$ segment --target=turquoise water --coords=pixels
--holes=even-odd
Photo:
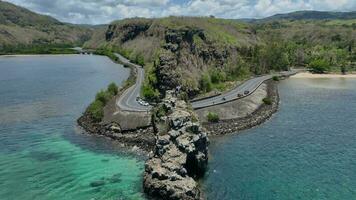
[[[231,200],[239,199],[244,200],[285,200],[290,199],[343,200],[356,199],[356,79],[289,79],[281,82],[280,86],[281,102],[280,110],[270,121],[256,128],[242,132],[242,134],[213,139],[210,148],[211,157],[209,167],[204,186],[208,199]]]
[[[20,57],[0,58],[0,183],[0,200],[7,200],[22,199],[27,200],[52,200],[125,199],[142,199],[141,186],[141,174],[143,170],[143,160],[124,153],[111,141],[101,138],[80,134],[76,125],[76,120],[91,101],[99,89],[104,88],[113,80],[120,84],[129,76],[129,70],[115,64],[105,57],[93,56],[50,56],[36,57]]]

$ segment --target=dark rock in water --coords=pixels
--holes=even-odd
[[[103,180],[96,180],[98,181],[94,181],[90,183],[90,186],[93,187],[99,187],[104,185],[107,183]]]
[[[111,183],[117,183],[121,182],[121,178],[122,174],[118,173],[119,174],[115,174],[107,180],[110,182]]]

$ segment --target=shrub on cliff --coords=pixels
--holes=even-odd
[[[149,101],[156,101],[158,100],[160,95],[158,91],[150,85],[145,83],[143,86],[142,90],[142,94],[145,99]]]
[[[135,57],[134,62],[139,65],[144,66],[145,65],[145,61],[143,56],[141,54],[137,54]]]
[[[113,96],[117,95],[118,93],[118,86],[113,82],[109,84],[107,91]]]
[[[98,100],[96,100],[92,103],[91,103],[87,110],[91,116],[92,118],[95,122],[100,122],[102,119],[104,114],[103,107],[104,109],[104,104],[100,101]]]
[[[218,122],[220,119],[217,113],[209,112],[207,116],[207,120],[210,122]]]
[[[210,92],[212,89],[212,85],[211,80],[208,74],[204,74],[199,83],[200,89],[203,92]]]
[[[107,91],[102,90],[100,91],[96,94],[95,100],[98,101],[102,102],[104,106],[110,98],[111,96],[109,92]]]
[[[263,103],[267,105],[271,105],[272,104],[272,100],[269,98],[267,97],[263,99]]]

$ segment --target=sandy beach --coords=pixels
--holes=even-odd
[[[290,77],[293,78],[356,78],[356,74],[348,74],[344,75],[340,74],[314,74],[307,72],[301,72],[303,73],[299,73],[293,76]]]

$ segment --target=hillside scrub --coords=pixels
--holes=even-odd
[[[91,103],[87,109],[87,111],[95,122],[100,122],[102,119],[104,115],[104,108],[108,101],[118,94],[118,88],[116,84],[114,83],[110,83],[107,89],[108,90],[102,90],[100,91],[96,94],[94,102]]]
[[[229,88],[229,84],[248,78],[252,75],[260,75],[276,71],[288,70],[293,67],[307,67],[315,64],[314,61],[321,59],[327,61],[331,71],[348,71],[355,68],[355,49],[356,31],[351,24],[331,21],[293,20],[265,21],[261,23],[251,24],[238,21],[205,17],[168,17],[156,19],[145,19],[139,18],[120,20],[110,24],[105,34],[105,41],[106,45],[124,52],[126,56],[137,63],[143,63],[147,73],[143,89],[144,95],[149,99],[163,96],[165,91],[181,86],[181,91],[187,94],[189,98],[215,90],[223,91]]]
[[[81,46],[86,41],[90,39],[93,32],[91,28],[82,26],[65,23],[63,23],[52,17],[35,13],[29,10],[4,1],[0,1],[0,50],[1,54],[47,54],[70,53],[74,53],[66,49],[61,47],[61,45],[73,47],[76,46]]]
[[[209,112],[207,116],[207,120],[210,122],[216,123],[214,122],[219,122],[220,119],[217,113]]]

